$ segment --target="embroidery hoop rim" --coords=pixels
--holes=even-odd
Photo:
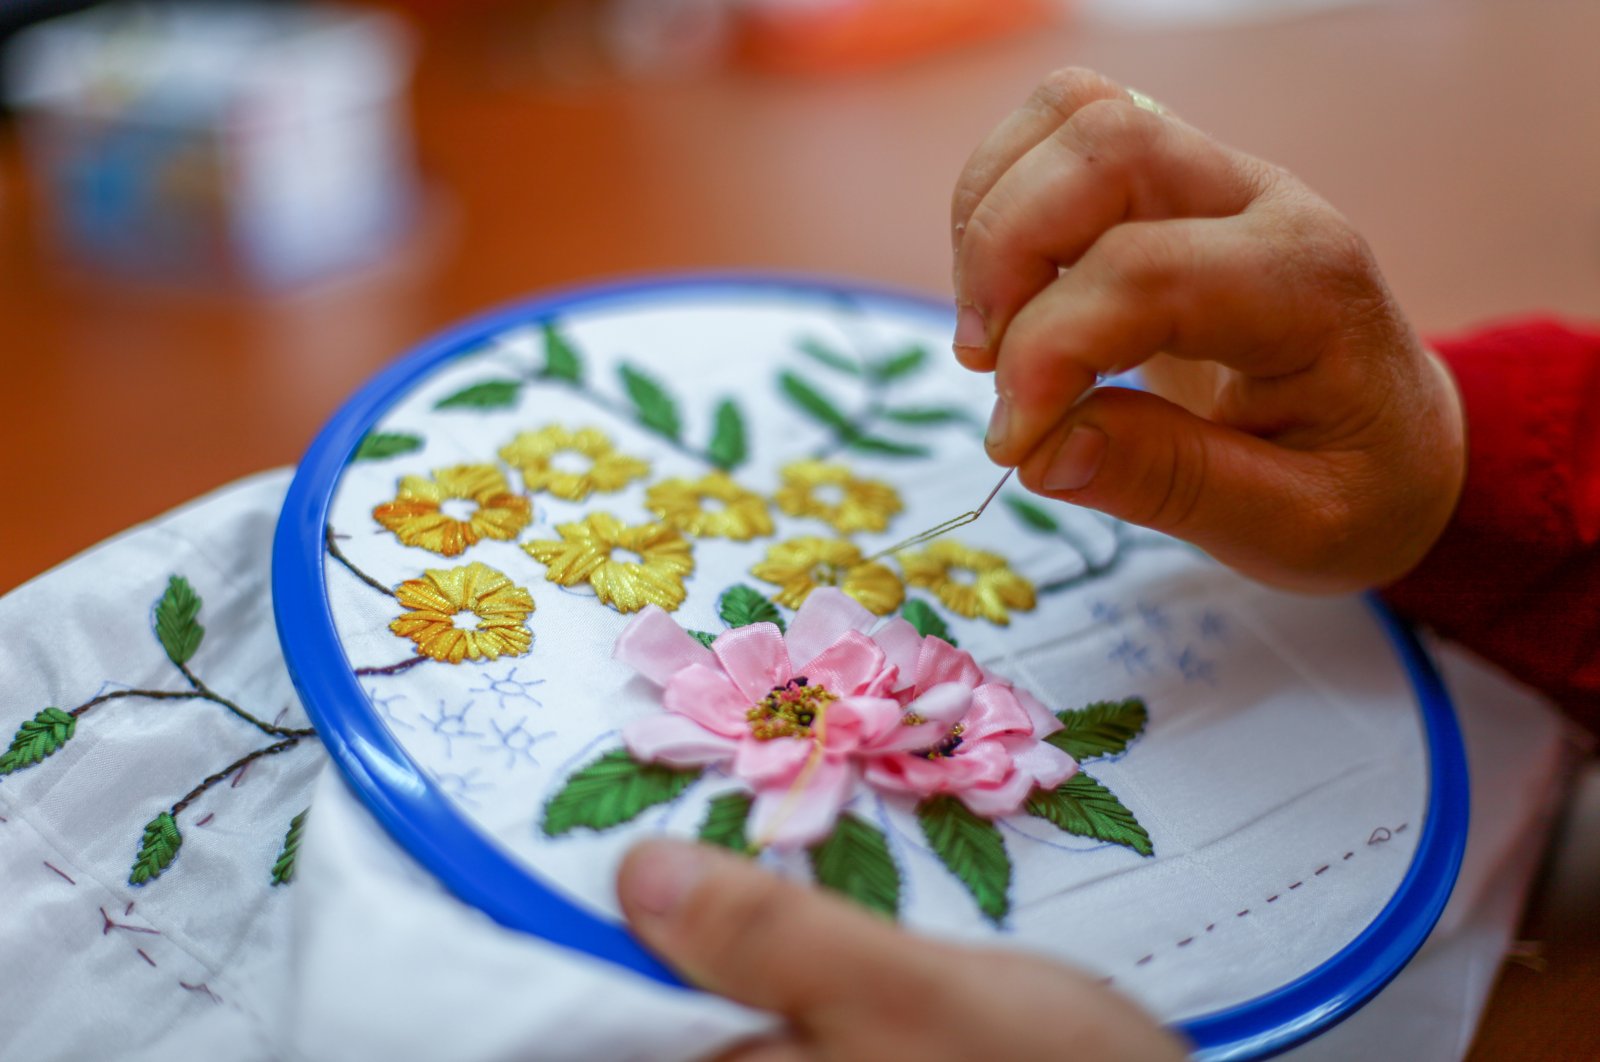
[[[434,335],[392,362],[347,399],[320,430],[296,469],[274,533],[271,580],[276,628],[292,680],[331,757],[363,803],[396,841],[459,898],[501,924],[615,963],[667,986],[688,987],[621,928],[586,912],[524,867],[471,824],[404,749],[373,709],[338,640],[325,583],[324,530],[332,497],[355,448],[390,408],[436,368],[515,325],[539,322],[579,307],[590,309],[610,303],[661,302],[662,296],[797,297],[807,301],[848,300],[953,323],[953,311],[945,302],[923,294],[833,278],[783,273],[750,272],[649,275],[564,286],[487,311]],[[1195,1057],[1213,1062],[1270,1057],[1305,1042],[1351,1015],[1398,975],[1426,940],[1450,897],[1464,856],[1470,812],[1470,785],[1464,744],[1452,700],[1430,656],[1409,626],[1370,593],[1365,600],[1389,640],[1416,699],[1428,753],[1429,789],[1421,834],[1406,874],[1380,913],[1346,946],[1300,978],[1251,1000],[1174,1025],[1197,1047]]]

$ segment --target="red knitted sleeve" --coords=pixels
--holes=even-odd
[[[1600,331],[1576,329],[1547,320],[1524,320],[1434,345],[1456,376],[1466,411],[1469,462],[1464,492],[1452,523],[1419,567],[1385,591],[1386,600],[1404,614],[1465,645],[1551,696],[1592,729],[1600,730]]]

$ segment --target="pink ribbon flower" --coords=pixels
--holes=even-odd
[[[708,650],[657,607],[646,608],[624,629],[613,656],[662,688],[663,713],[628,722],[622,739],[635,759],[683,767],[717,765],[748,785],[755,794],[747,830],[754,844],[791,850],[825,839],[863,774],[875,788],[921,796],[952,792],[977,814],[991,817],[1017,812],[1035,784],[1055,786],[1077,770],[1072,758],[1039,740],[1060,725],[1035,699],[981,670],[969,655],[936,638],[922,638],[905,620],[894,620],[871,638],[867,633],[879,619],[840,591],[820,588],[809,595],[784,634],[768,622],[724,631]]]
[[[969,654],[934,636],[922,637],[903,618],[889,623],[875,635],[898,675],[911,679],[897,695],[908,707],[902,730],[876,745],[864,768],[865,781],[876,789],[924,798],[938,794],[953,794],[978,816],[996,818],[1018,813],[1035,787],[1052,789],[1075,775],[1078,764],[1069,754],[1042,740],[1062,725],[1035,697],[981,668]]]

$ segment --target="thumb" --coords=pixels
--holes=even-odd
[[[1031,490],[1184,539],[1245,574],[1271,584],[1304,590],[1350,589],[1359,582],[1344,574],[1331,544],[1338,542],[1340,503],[1326,456],[1290,449],[1206,419],[1156,395],[1118,387],[1103,387],[1088,393],[1021,463],[1018,477]]]
[[[767,873],[749,859],[710,847],[674,841],[647,841],[631,849],[618,872],[617,894],[629,922],[647,946],[700,987],[748,1005],[782,1014],[803,1030],[841,1017],[843,1012],[871,1011],[887,992],[898,995],[926,980],[917,970],[935,966],[928,953],[940,946],[898,933],[887,921],[839,898]]]

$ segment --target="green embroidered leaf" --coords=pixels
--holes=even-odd
[[[1141,733],[1148,721],[1148,711],[1145,703],[1141,698],[1134,697],[1123,700],[1095,702],[1081,709],[1058,712],[1057,716],[1064,728],[1046,737],[1046,741],[1080,761],[1121,753],[1133,739]]]
[[[173,862],[182,844],[182,838],[172,814],[164,811],[146,824],[140,847],[129,878],[129,884],[142,885],[160,876]]]
[[[699,840],[743,853],[749,850],[746,832],[746,825],[753,801],[749,794],[740,792],[730,792],[714,798],[709,804],[705,818],[699,829]]]
[[[903,443],[879,437],[851,433],[844,438],[845,445],[858,452],[899,457],[926,457],[931,451],[922,445]]]
[[[1153,847],[1147,833],[1134,816],[1105,786],[1081,771],[1054,790],[1035,789],[1024,807],[1028,813],[1051,822],[1065,832],[1126,846],[1144,856],[1152,855]]]
[[[779,374],[779,385],[782,392],[797,408],[819,422],[841,433],[854,434],[855,430],[848,417],[835,406],[832,402],[805,380],[792,372],[785,371]]]
[[[970,417],[967,411],[954,407],[907,407],[895,409],[884,409],[880,415],[887,420],[902,424],[928,426],[968,421]]]
[[[437,402],[434,408],[439,409],[466,408],[487,410],[512,407],[516,402],[522,385],[519,380],[491,379],[472,385]]]
[[[811,867],[818,882],[892,918],[898,917],[901,887],[900,873],[888,849],[887,839],[880,830],[855,815],[841,814],[831,836],[808,850]]]
[[[913,346],[903,352],[893,355],[874,364],[870,370],[873,376],[882,381],[889,381],[915,373],[923,367],[929,354],[925,347]]]
[[[718,602],[719,615],[730,628],[744,627],[754,623],[765,622],[774,623],[782,633],[786,627],[776,606],[758,591],[746,585],[738,584],[725,590]]]
[[[542,828],[547,836],[555,837],[580,827],[603,830],[628,822],[648,808],[674,799],[701,776],[701,768],[680,769],[660,764],[642,763],[634,759],[624,747],[611,750],[573,774],[562,789],[546,803]]]
[[[203,602],[183,576],[170,576],[166,590],[156,606],[155,622],[157,636],[170,660],[181,667],[191,659],[201,643],[206,629],[195,620]]]
[[[0,754],[0,775],[5,775],[40,762],[60,749],[74,735],[76,718],[56,707],[46,707],[33,718],[22,723],[5,753]]]
[[[582,358],[573,345],[551,324],[546,324],[543,329],[545,352],[545,362],[541,375],[546,378],[560,380],[575,384],[581,384],[584,374],[584,367]]]
[[[730,400],[723,400],[714,412],[714,428],[707,455],[713,465],[725,471],[734,469],[745,460],[747,453],[746,426],[738,407]]]
[[[1005,495],[1004,500],[1009,508],[1029,527],[1040,532],[1055,534],[1061,530],[1059,522],[1042,507],[1015,495]]]
[[[921,635],[938,637],[953,646],[958,645],[945,621],[930,605],[919,599],[908,599],[901,610],[901,614],[916,630]]]
[[[689,630],[687,633],[709,649],[717,636],[710,632],[695,630]]]
[[[295,872],[298,853],[304,824],[309,808],[303,810],[291,819],[281,850],[271,870],[271,885],[276,886],[292,882]]]
[[[383,459],[417,451],[423,446],[423,439],[415,434],[374,432],[365,436],[352,457],[352,461],[372,460]]]
[[[858,360],[841,353],[813,338],[807,337],[798,341],[797,346],[805,354],[825,366],[855,376],[863,375],[863,368]]]
[[[949,871],[962,882],[986,917],[998,927],[1009,912],[1009,894],[1012,866],[999,830],[992,821],[977,816],[958,799],[948,795],[939,795],[920,802],[916,809],[918,822],[929,845]]]
[[[681,421],[675,402],[655,380],[629,365],[623,364],[617,368],[625,390],[633,404],[641,424],[676,441],[681,435]]]

